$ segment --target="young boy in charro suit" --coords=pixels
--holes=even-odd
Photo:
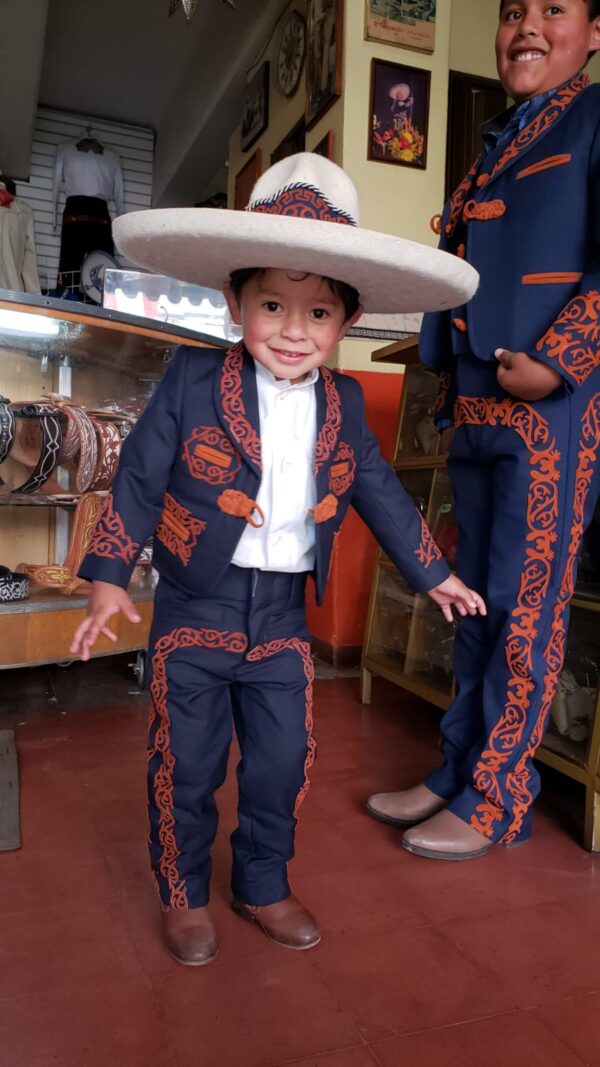
[[[87,658],[98,633],[110,634],[107,621],[120,610],[133,619],[136,612],[125,591],[140,548],[154,531],[154,565],[160,573],[150,645],[153,709],[148,780],[151,860],[162,902],[166,949],[181,963],[199,966],[215,958],[218,940],[208,911],[210,850],[218,822],[213,794],[224,779],[233,717],[240,746],[238,827],[233,835],[233,909],[287,949],[311,949],[321,938],[314,918],[289,891],[286,862],[292,857],[296,819],[316,752],[312,729],[312,664],[304,607],[304,581],[312,573],[321,601],[337,530],[351,502],[413,586],[429,593],[447,615],[485,610],[482,600],[453,575],[367,427],[361,390],[352,378],[332,373],[323,365],[363,309],[378,312],[449,306],[472,295],[478,279],[474,269],[444,253],[359,227],[356,190],[342,170],[319,156],[304,153],[278,163],[257,182],[246,213],[191,208],[134,213],[115,222],[116,241],[128,258],[168,275],[224,289],[233,319],[243,326],[244,340],[229,351],[180,348],[142,417],[124,444],[119,470],[80,574],[93,581],[88,617],[75,634],[72,649]]]
[[[455,647],[456,697],[442,721],[443,764],[413,789],[370,797],[367,808],[377,817],[408,828],[402,842],[409,851],[432,859],[463,860],[481,856],[496,844],[524,841],[530,832],[531,807],[540,785],[532,760],[542,738],[563,661],[568,618],[582,536],[598,498],[600,437],[600,85],[591,85],[583,69],[600,44],[600,0],[502,0],[496,42],[498,72],[504,88],[517,104],[483,127],[484,150],[446,206],[441,221],[441,247],[473,264],[481,274],[480,290],[468,306],[425,316],[419,349],[424,363],[440,372],[439,427],[456,426],[449,461],[459,532],[457,573],[487,596],[488,618],[460,624]]]

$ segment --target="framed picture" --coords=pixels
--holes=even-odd
[[[373,58],[371,69],[370,116],[368,159],[421,169],[426,169],[430,86],[431,72]]]
[[[308,0],[307,17],[307,52],[305,118],[306,128],[310,129],[335,101],[342,94],[343,39],[343,0]]]
[[[436,0],[366,0],[365,27],[365,35],[366,39],[399,46],[433,54],[435,42]]]
[[[320,155],[334,162],[334,135],[333,130],[329,130],[327,134],[313,147],[312,152]]]
[[[244,151],[248,150],[268,127],[269,117],[269,62],[265,61],[246,87],[244,102],[244,113],[241,128],[241,146]]]
[[[252,189],[262,172],[262,158],[261,151],[257,150],[247,161],[237,174],[235,179],[234,196],[234,209],[239,210],[243,210],[249,202]]]
[[[297,153],[305,151],[305,130],[304,117],[293,128],[274,150],[271,154],[271,166],[283,159]]]

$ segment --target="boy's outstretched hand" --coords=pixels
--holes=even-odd
[[[527,401],[534,401],[543,399],[557,389],[562,380],[558,372],[544,363],[531,357],[526,352],[512,352],[500,348],[495,351],[495,356],[499,364],[497,374],[498,381],[504,390],[514,397]]]
[[[446,620],[452,623],[453,619],[452,607],[456,608],[460,616],[481,614],[487,615],[486,605],[482,597],[473,590],[469,589],[456,575],[452,574],[441,584],[427,591],[427,595],[439,606]]]
[[[141,617],[132,601],[124,589],[113,584],[100,581],[93,581],[89,599],[87,616],[75,631],[70,648],[70,653],[79,654],[84,662],[90,659],[90,651],[99,635],[103,635],[115,642],[118,636],[106,625],[109,619],[121,611],[132,623],[141,622]]]

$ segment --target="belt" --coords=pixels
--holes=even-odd
[[[52,407],[66,419],[66,443],[61,446],[60,463],[79,455],[75,477],[75,488],[78,493],[86,492],[90,487],[93,481],[98,462],[98,444],[96,430],[90,418],[84,410],[59,394],[50,394],[49,399]]]
[[[27,599],[29,592],[29,577],[24,573],[11,571],[6,567],[0,565],[0,603],[19,601]]]
[[[13,417],[24,419],[38,419],[42,429],[42,443],[37,464],[32,472],[22,484],[11,491],[15,494],[20,493],[26,494],[34,492],[44,484],[53,472],[58,462],[62,439],[62,427],[59,415],[51,405],[38,403],[16,403],[12,405]]]

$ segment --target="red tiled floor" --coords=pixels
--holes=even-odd
[[[312,953],[290,953],[272,944],[253,926],[242,922],[229,910],[230,834],[236,823],[235,750],[231,755],[228,779],[218,796],[221,818],[213,855],[212,909],[222,940],[219,959],[207,969],[182,968],[167,955],[161,944],[158,899],[148,871],[145,780],[148,695],[137,692],[125,658],[88,665],[4,673],[0,728],[16,727],[20,766],[22,850],[0,857],[0,1067],[146,1067],[150,1062],[179,1067],[452,1067],[484,1062],[487,1066],[599,1067],[597,1021],[600,1001],[600,859],[583,851],[570,831],[581,815],[581,798],[572,785],[554,776],[541,802],[532,842],[520,849],[495,851],[473,864],[434,864],[404,853],[398,831],[372,820],[363,809],[368,793],[411,785],[437,760],[437,712],[378,679],[370,708],[361,708],[357,677],[317,681],[314,705],[319,754],[312,772],[313,784],[300,817],[296,859],[289,870],[293,887],[322,921],[323,941]]]

